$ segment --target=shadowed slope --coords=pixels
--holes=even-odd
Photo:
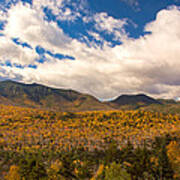
[[[12,81],[9,80],[7,81],[0,82],[0,101],[3,105],[4,103],[9,101],[10,102],[5,104],[11,104],[21,106],[35,107],[52,109],[56,110],[69,111],[74,111],[95,110],[100,110],[104,109],[105,110],[110,108],[104,103],[102,103],[92,96],[85,94],[84,94],[71,90],[58,89],[52,88],[37,84],[25,84]]]

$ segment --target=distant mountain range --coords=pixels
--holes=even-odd
[[[124,95],[120,96],[113,101],[105,102],[101,102],[97,99],[91,95],[85,94],[80,93],[73,90],[68,90],[52,88],[43,85],[32,83],[34,84],[25,84],[9,80],[7,81],[0,81],[0,104],[13,105],[27,107],[39,108],[56,110],[61,111],[80,111],[103,110],[111,110],[124,108],[131,109],[135,109],[141,107],[145,107],[150,105],[155,104],[159,105],[169,103],[177,103],[172,100],[163,100],[165,99],[157,100],[155,99],[143,94],[133,95]]]

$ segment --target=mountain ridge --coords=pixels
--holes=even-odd
[[[2,96],[1,101],[2,104],[4,104],[2,100],[4,98],[11,102],[8,104],[14,105],[31,107],[47,109],[53,109],[63,111],[75,111],[94,110],[109,109],[109,107],[104,103],[102,103],[94,97],[90,95],[81,93],[70,89],[67,90],[63,89],[53,88],[39,84],[35,83],[31,84],[26,84],[13,81],[9,80],[5,81],[1,81],[0,84],[0,96]],[[92,106],[89,105],[92,104]]]
[[[60,111],[80,111],[103,110],[111,110],[120,109],[124,107],[132,108],[136,108],[146,106],[153,104],[162,104],[162,100],[160,101],[153,98],[144,94],[128,95],[122,95],[111,101],[106,102],[102,102],[93,96],[88,94],[84,94],[71,89],[62,89],[54,88],[39,84],[35,83],[30,84],[26,84],[10,80],[0,81],[0,104],[7,104],[21,106],[39,108],[48,109],[52,109]]]

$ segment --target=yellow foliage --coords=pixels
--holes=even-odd
[[[58,173],[58,172],[63,166],[62,162],[58,160],[56,160],[56,161],[52,163],[49,169],[47,170],[48,174],[48,180],[64,180],[66,179],[59,174]]]
[[[19,167],[15,165],[12,165],[10,168],[10,169],[7,176],[4,178],[7,180],[21,180],[21,178],[19,172]]]
[[[18,152],[22,150],[30,151],[38,149],[50,149],[52,148],[56,151],[67,150],[69,151],[73,148],[82,147],[82,146],[88,150],[92,150],[95,148],[106,148],[106,144],[105,139],[115,139],[119,146],[123,145],[128,139],[135,145],[143,143],[146,138],[152,141],[154,137],[167,134],[168,133],[173,136],[180,137],[180,117],[177,115],[167,115],[160,113],[152,112],[148,112],[140,110],[128,111],[105,111],[83,112],[74,113],[71,119],[69,113],[53,112],[53,117],[51,112],[42,110],[27,108],[0,105],[0,115],[1,119],[0,126],[0,144],[7,150],[12,150]],[[19,146],[15,146],[15,144],[19,144]]]
[[[94,176],[90,179],[92,180],[96,180],[96,178],[102,174],[104,170],[104,165],[102,164],[100,164],[98,169]]]
[[[175,172],[175,178],[180,178],[180,145],[176,142],[178,141],[171,141],[167,147],[167,154],[170,161]]]
[[[59,169],[63,167],[63,165],[61,161],[57,160],[55,162],[51,164],[51,169],[52,169],[57,172],[59,171]]]

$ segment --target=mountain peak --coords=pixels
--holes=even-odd
[[[136,105],[140,104],[144,105],[155,104],[159,104],[161,103],[157,100],[156,100],[153,98],[144,94],[138,94],[134,95],[122,95],[115,99],[116,100],[111,101],[111,102],[116,104],[119,105]]]

